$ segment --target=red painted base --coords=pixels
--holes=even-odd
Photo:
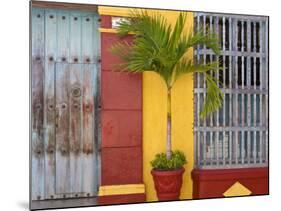
[[[143,192],[143,194],[135,194],[119,195],[101,196],[98,197],[98,205],[104,205],[121,204],[134,203],[138,203],[145,202],[146,200],[146,196]]]
[[[264,195],[269,194],[269,189],[268,185],[269,177],[268,178],[269,172],[267,167],[263,168],[258,168],[236,169],[231,169],[209,170],[205,170],[195,169],[192,171],[193,187],[193,198],[211,198],[224,197],[223,193],[229,188],[237,181],[249,189],[253,193],[250,195]]]

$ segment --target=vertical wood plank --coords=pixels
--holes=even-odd
[[[93,39],[93,49],[95,50],[90,52],[93,54],[94,61],[98,63],[97,66],[98,70],[101,62],[99,61],[101,57],[100,55],[101,49],[101,43],[99,33],[100,35],[99,28],[100,28],[99,15],[97,14],[92,14],[92,19],[91,24],[93,28],[92,35],[91,34],[91,39]],[[96,89],[95,93],[97,91]]]
[[[83,133],[82,114],[82,110],[83,80],[83,74],[81,65],[80,63],[84,61],[81,56],[82,48],[81,44],[82,40],[81,29],[82,31],[82,18],[80,13],[76,12],[72,12],[69,16],[69,25],[70,29],[69,36],[70,44],[69,49],[70,71],[70,87],[69,91],[71,96],[70,98],[71,102],[70,108],[73,108],[71,114],[70,123],[71,127],[70,128],[71,136],[70,141],[72,148],[70,155],[70,168],[72,192],[74,197],[83,197],[84,193],[82,184],[83,182],[83,165],[82,142]]]
[[[97,140],[95,135],[97,131],[95,131],[96,125],[94,108],[95,110],[95,94],[97,93],[93,86],[97,84],[97,68],[96,64],[83,64],[83,100],[82,98],[83,109],[82,115],[83,121],[83,178],[82,182],[83,192],[85,192],[87,196],[92,196],[96,195],[97,191],[97,180],[98,178],[96,173],[98,168],[96,164],[97,162]],[[82,18],[82,41],[81,45],[82,51],[82,57],[84,61],[89,62],[94,60],[95,55],[93,49],[97,49],[98,46],[95,45],[95,39],[92,35],[94,30],[96,30],[95,25],[95,17],[91,15]],[[87,61],[87,58],[90,58],[90,61]]]
[[[31,78],[32,76],[32,104],[31,108],[32,110],[31,141],[31,148],[32,160],[31,167],[32,171],[31,192],[31,196],[32,200],[39,200],[45,198],[45,177],[44,172],[45,166],[44,133],[43,129],[44,101],[43,95],[44,87],[43,89],[44,73],[44,10],[37,9],[33,9],[32,12],[32,62],[31,66],[32,72]]]
[[[100,114],[99,109],[100,105],[100,88],[99,90],[100,84],[100,72],[101,66],[100,61],[101,43],[99,33],[100,22],[99,21],[99,15],[97,14],[93,14],[93,30],[94,36],[91,36],[94,41],[93,42],[94,46],[93,48],[95,49],[93,53],[97,63],[93,65],[94,71],[94,83],[93,81],[94,87],[94,107],[95,105],[94,120],[95,124],[94,125],[94,146],[96,150],[94,156],[94,162],[96,166],[92,167],[94,168],[95,181],[94,182],[94,189],[93,194],[97,196],[97,190],[101,180],[100,177],[101,167],[100,154],[98,151],[99,147],[100,149],[101,141],[101,136],[98,134],[101,134],[101,129]]]
[[[98,37],[97,36],[93,36],[95,28],[94,30],[94,26],[95,22],[94,16],[89,14],[82,17],[81,18],[81,28],[82,32],[81,34],[82,38],[81,49],[82,54],[81,55],[83,64],[84,63],[96,62],[95,59],[96,59],[94,53],[96,51],[92,50],[98,48],[96,47],[94,41],[94,37]]]
[[[59,11],[57,13],[57,55],[56,62],[69,62],[69,55],[70,37],[70,21],[69,12]],[[64,67],[66,68],[65,64]]]
[[[83,128],[83,190],[88,196],[92,196],[96,194],[97,188],[97,175],[93,174],[96,172],[92,169],[98,168],[95,166],[96,154],[97,153],[94,147],[94,118],[94,111],[93,113],[95,107],[94,103],[94,92],[93,83],[95,83],[95,79],[94,72],[97,69],[92,65],[84,65],[83,70]]]
[[[69,96],[70,118],[69,136],[70,148],[70,177],[71,191],[73,197],[79,197],[83,196],[82,191],[82,155],[81,151],[82,145],[82,121],[81,117],[82,113],[82,73],[81,64],[69,64],[67,69],[68,69],[70,76],[69,86],[68,90],[70,97]]]
[[[44,123],[45,129],[44,138],[47,149],[47,155],[45,159],[45,175],[46,179],[45,186],[46,198],[50,199],[54,198],[56,193],[55,186],[55,168],[56,156],[55,123],[55,92],[54,94],[55,86],[55,80],[54,76],[56,55],[57,46],[56,39],[57,31],[56,12],[53,10],[45,11],[45,67],[44,102],[45,106],[44,113]]]
[[[70,75],[69,74],[69,67],[65,68],[65,65],[61,63],[57,63],[55,69],[55,86],[56,108],[56,148],[57,146],[56,155],[56,193],[59,195],[57,196],[65,198],[71,196],[70,163],[70,152],[69,131],[69,120],[70,114],[69,116],[70,111],[69,106],[69,94],[68,90],[69,80]]]

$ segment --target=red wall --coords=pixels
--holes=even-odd
[[[115,33],[102,33],[101,34],[101,109],[101,126],[102,130],[101,139],[101,185],[109,185],[136,184],[143,183],[142,176],[142,74],[131,74],[115,71],[113,71],[114,65],[121,61],[118,57],[110,53],[109,49],[115,42],[125,40],[129,42],[132,40],[132,36],[128,36],[121,38]],[[118,195],[107,197],[100,197],[99,204],[112,203],[118,203],[137,202],[146,200],[144,194],[131,194],[131,196]],[[111,16],[101,16],[101,28],[111,28]]]

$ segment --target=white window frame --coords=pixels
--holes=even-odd
[[[204,75],[198,73],[194,74],[194,130],[195,152],[195,167],[205,169],[259,167],[268,165],[268,75],[268,17],[206,13],[196,13],[194,20],[195,30],[207,29],[218,34],[221,46],[221,53],[218,57],[209,49],[205,46],[198,46],[194,51],[194,57],[201,62],[218,61],[223,69],[220,73],[213,73],[215,78],[222,82],[221,90],[224,94],[224,99],[222,107],[205,119],[200,119],[199,115],[206,95],[206,85]]]

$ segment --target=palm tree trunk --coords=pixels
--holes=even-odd
[[[171,148],[172,148],[171,143],[171,91],[172,90],[168,89],[167,106],[167,138],[166,153],[167,159],[170,160],[171,158],[172,151]]]

